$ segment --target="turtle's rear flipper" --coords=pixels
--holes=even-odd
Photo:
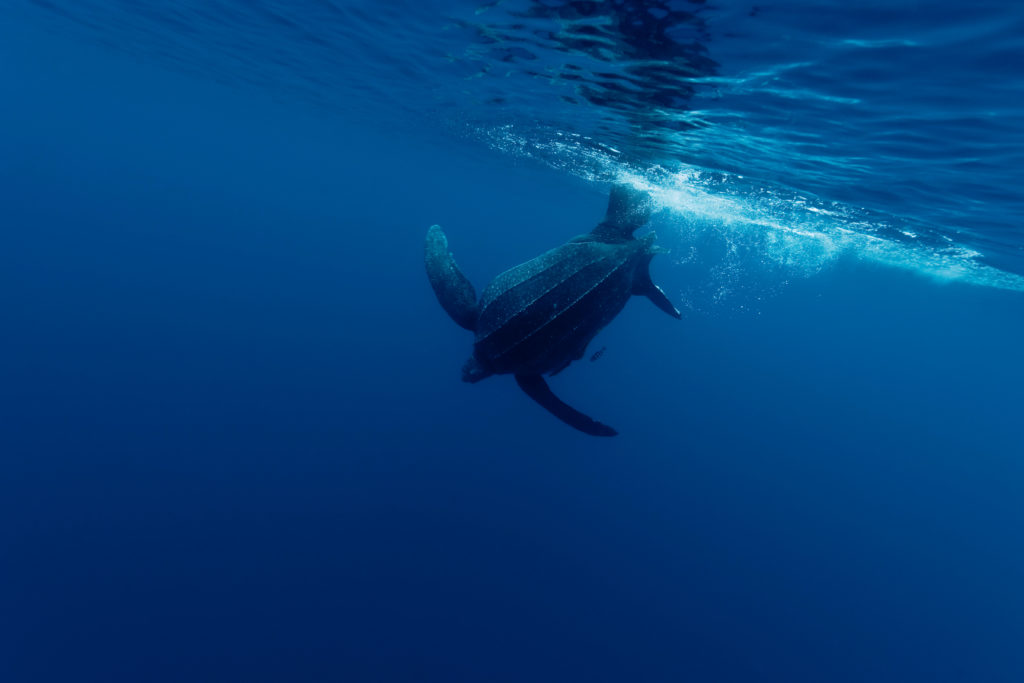
[[[425,246],[425,263],[428,277],[438,300],[444,309],[459,326],[471,331],[475,331],[478,312],[476,294],[472,284],[460,270],[448,248],[447,238],[439,225],[434,225],[428,230]]]
[[[516,374],[515,379],[524,392],[560,420],[582,432],[596,436],[612,436],[617,435],[617,431],[610,427],[587,416],[568,405],[555,396],[542,376]]]

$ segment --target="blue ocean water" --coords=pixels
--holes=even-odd
[[[1024,198],[1024,8],[1013,3],[666,2],[519,0],[488,2],[14,0],[0,6],[0,681],[929,681],[1024,681],[1024,361]],[[613,182],[649,191],[659,208],[651,224],[668,253],[654,258],[653,276],[684,314],[678,322],[637,298],[577,362],[550,382],[559,396],[620,430],[616,439],[588,438],[553,419],[502,376],[469,386],[459,380],[472,340],[438,307],[422,269],[426,227],[442,223],[460,264],[479,289],[498,273],[596,225]]]

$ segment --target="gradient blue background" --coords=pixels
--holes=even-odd
[[[427,131],[399,136],[247,90],[191,78],[26,26],[0,27],[0,656],[0,681],[543,681],[1018,682],[1024,679],[1024,474],[1022,294],[933,281],[848,258],[813,278],[792,282],[748,316],[689,312],[679,324],[639,298],[600,336],[601,360],[579,363],[553,381],[556,392],[622,432],[615,440],[588,438],[551,419],[502,376],[471,387],[458,380],[471,340],[437,307],[422,271],[422,236],[432,222],[444,224],[460,262],[479,287],[499,271],[592,226],[603,213],[606,189]],[[670,293],[686,288],[689,272],[661,258],[653,275]]]

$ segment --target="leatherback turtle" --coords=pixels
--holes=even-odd
[[[632,295],[646,296],[662,310],[679,320],[681,314],[649,276],[649,263],[658,250],[653,232],[637,240],[632,234],[650,219],[651,205],[648,195],[617,185],[611,191],[606,218],[591,231],[499,275],[485,288],[478,302],[473,285],[458,268],[441,227],[434,224],[426,234],[425,265],[431,285],[442,307],[458,325],[475,333],[473,352],[463,369],[463,381],[476,382],[494,374],[513,374],[519,386],[532,398],[566,424],[594,436],[613,436],[618,432],[567,405],[554,395],[542,375],[554,375],[584,356],[588,342],[620,312]]]

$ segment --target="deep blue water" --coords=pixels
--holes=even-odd
[[[940,3],[428,2],[10,0],[0,11],[0,681],[547,681],[1014,682],[1024,681],[1024,240],[1021,171],[1024,161],[1024,7],[1005,2]],[[468,386],[459,377],[472,340],[437,305],[422,269],[425,228],[442,223],[461,265],[479,289],[496,274],[594,226],[614,181],[650,191],[659,207],[652,224],[668,254],[655,257],[653,275],[684,314],[680,323],[638,298],[595,340],[586,358],[550,381],[561,397],[620,430],[614,440],[583,436],[547,415],[503,376]]]

